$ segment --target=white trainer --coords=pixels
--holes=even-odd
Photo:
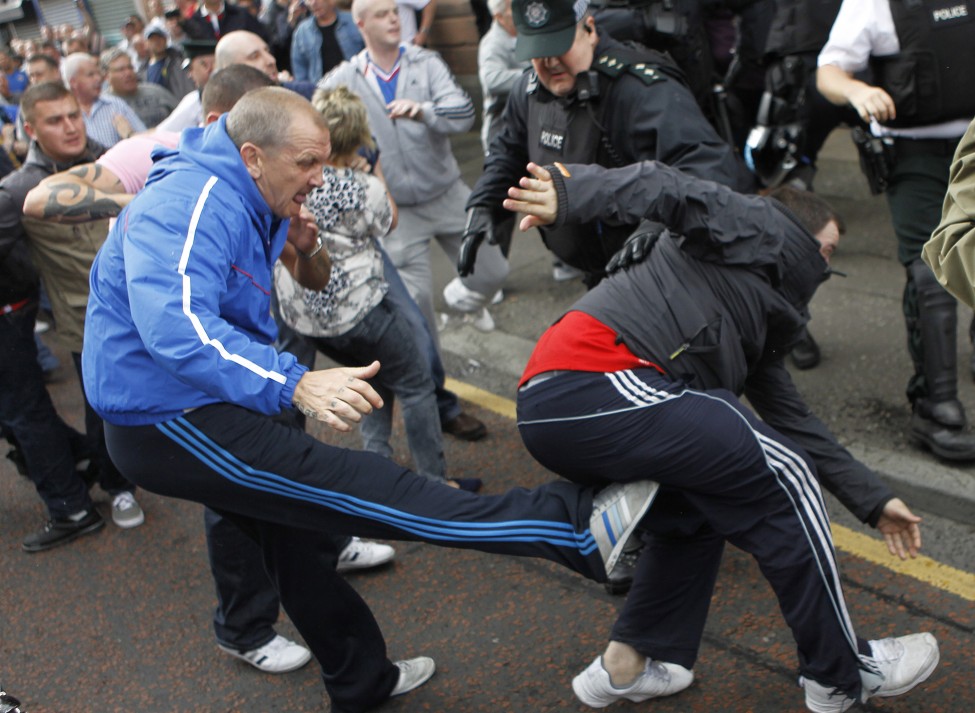
[[[633,702],[640,702],[653,698],[673,695],[686,689],[693,681],[693,672],[680,665],[655,661],[648,659],[644,671],[629,685],[621,687],[614,685],[599,656],[582,672],[574,678],[572,684],[573,690],[580,701],[593,708],[602,708],[624,699]]]
[[[862,698],[863,702],[874,697],[890,697],[900,695],[907,692],[930,677],[940,660],[939,646],[934,636],[927,632],[869,641],[872,656],[867,660],[875,663],[881,675],[866,671],[861,672],[863,693]]]
[[[896,696],[907,692],[930,677],[940,660],[939,646],[934,636],[926,632],[899,637],[868,641],[872,656],[864,658],[864,663],[875,670],[861,670],[862,688],[860,702],[865,702],[871,698]],[[806,707],[815,713],[843,713],[858,701],[833,687],[802,678],[799,683],[805,688]]]
[[[362,540],[357,537],[352,537],[350,542],[340,553],[337,565],[337,572],[343,572],[373,568],[390,562],[395,556],[395,549],[388,545]]]
[[[112,520],[116,526],[125,529],[137,527],[143,524],[145,520],[144,512],[130,491],[122,491],[113,497],[112,501],[111,512]]]
[[[252,665],[256,668],[266,673],[279,674],[296,670],[302,667],[310,661],[312,657],[310,650],[299,644],[286,638],[278,633],[274,638],[266,644],[258,648],[244,652],[218,643],[218,647],[223,651]]]
[[[390,694],[390,698],[410,692],[427,682],[434,674],[436,670],[435,662],[432,658],[420,656],[412,659],[393,662],[400,672],[398,680],[396,685]]]
[[[600,491],[594,496],[592,513],[590,517],[590,529],[602,556],[607,576],[611,573],[622,553],[631,535],[650,506],[659,488],[659,484],[653,481],[645,480],[622,484],[611,484]]]
[[[842,713],[854,705],[857,701],[844,692],[833,686],[825,685],[811,679],[800,677],[799,682],[805,693],[805,701],[807,709],[816,713]]]

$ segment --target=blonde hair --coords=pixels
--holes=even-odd
[[[335,157],[345,157],[353,154],[361,147],[372,149],[374,145],[365,104],[360,97],[343,84],[329,90],[316,90],[312,100],[313,106],[322,116],[329,129],[332,153]]]

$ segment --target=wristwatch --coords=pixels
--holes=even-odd
[[[322,249],[324,245],[321,235],[317,236],[316,244],[314,248],[311,252],[307,253],[295,247],[296,252],[302,257],[306,259],[310,259],[316,256]]]

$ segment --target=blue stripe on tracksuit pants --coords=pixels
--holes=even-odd
[[[602,560],[589,528],[593,491],[568,482],[554,482],[533,490],[516,488],[501,496],[478,496],[417,475],[376,454],[333,447],[263,415],[230,404],[214,404],[153,426],[106,426],[106,437],[113,462],[136,484],[154,493],[200,502],[231,519],[261,546],[266,566],[285,609],[321,665],[326,688],[336,712],[362,712],[384,701],[397,681],[398,671],[387,658],[384,639],[367,605],[331,566],[311,566],[315,561],[337,560],[338,550],[330,535],[347,534],[397,540],[417,540],[447,546],[552,560],[597,581],[606,580]]]
[[[813,467],[799,447],[760,421],[728,390],[695,391],[650,369],[610,373],[564,372],[518,391],[518,425],[527,448],[543,466],[569,479],[586,483],[651,479],[661,482],[661,492],[642,525],[652,530],[659,520],[671,543],[659,540],[640,556],[630,594],[614,633],[648,656],[679,663],[689,648],[696,652],[724,539],[753,555],[774,590],[785,619],[797,641],[801,671],[812,679],[854,693],[860,690],[860,653],[868,651],[854,633],[842,594],[827,514]],[[651,567],[655,546],[672,555]],[[700,566],[694,581],[693,567]]]

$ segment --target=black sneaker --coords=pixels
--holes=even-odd
[[[612,595],[624,595],[628,593],[632,585],[634,573],[637,561],[642,551],[642,545],[631,551],[624,551],[617,562],[613,570],[608,576],[607,580],[603,585],[606,592]]]
[[[22,549],[27,552],[37,552],[53,548],[70,542],[83,535],[94,532],[104,527],[105,521],[93,506],[86,513],[84,517],[77,521],[64,517],[53,518],[47,522],[43,529],[25,538],[22,544]]]

